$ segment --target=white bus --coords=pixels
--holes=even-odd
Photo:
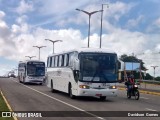
[[[45,78],[45,62],[37,60],[29,60],[27,61],[23,61],[25,62],[20,61],[18,65],[18,76],[19,82],[23,82],[24,84],[27,83],[35,83],[43,85],[41,84],[44,82]]]
[[[107,96],[117,96],[117,88],[118,68],[117,55],[116,53],[107,51],[103,49],[87,48],[82,48],[80,49],[74,50],[72,51],[55,54],[48,56],[47,63],[47,86],[52,89],[51,90],[52,92],[61,91],[67,93],[68,93],[71,98],[75,98],[77,96],[98,96],[101,100],[105,100]]]

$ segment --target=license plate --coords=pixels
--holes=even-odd
[[[97,97],[98,95],[98,97],[103,95],[101,94],[96,94]]]

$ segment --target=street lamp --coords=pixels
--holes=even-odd
[[[101,17],[101,23],[100,36],[100,47],[101,49],[102,36],[102,26],[103,14],[103,5],[107,5],[107,9],[109,7],[108,4],[102,4]]]
[[[54,43],[58,42],[62,42],[62,40],[55,40],[55,41],[48,39],[44,39],[47,40],[53,43],[53,55],[54,53]]]
[[[88,47],[89,49],[89,45],[90,35],[90,21],[91,15],[97,13],[98,12],[102,12],[102,10],[90,12],[85,11],[83,10],[77,9],[75,10],[80,11],[86,13],[88,16],[89,14],[89,22],[88,35]]]
[[[31,57],[32,58],[37,56],[26,56],[24,57],[29,57],[31,61]]]
[[[154,71],[154,80],[155,78],[155,68],[159,66],[150,66],[153,67]]]
[[[39,61],[40,59],[40,49],[44,47],[47,47],[45,46],[32,46],[38,48],[39,50]]]

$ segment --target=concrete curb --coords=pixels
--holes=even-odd
[[[160,96],[160,92],[154,92],[142,90],[139,90],[141,94],[142,93],[147,94],[156,95]],[[126,90],[126,89],[122,87],[118,87],[119,90]]]
[[[2,97],[4,100],[10,112],[14,112],[13,111],[9,103],[3,93],[1,89],[0,91],[0,95],[1,93]],[[17,117],[13,117],[14,120],[18,120],[18,118]]]

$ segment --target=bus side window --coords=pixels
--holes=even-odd
[[[67,66],[67,54],[64,54],[64,66]]]
[[[54,67],[55,62],[54,64],[55,60],[54,62],[55,57],[52,57],[52,63],[51,67]]]
[[[122,62],[118,61],[118,69],[121,69],[121,63]]]
[[[56,68],[57,66],[57,56],[55,56],[55,64],[54,64]]]
[[[50,57],[48,57],[47,66],[48,67],[50,67]]]
[[[62,55],[59,56],[59,61],[58,66],[61,67],[62,63]]]
[[[62,55],[61,62],[61,66],[64,66],[64,55]]]
[[[52,67],[52,57],[50,57],[50,62],[49,67]]]
[[[47,59],[47,67],[49,67],[49,56]]]
[[[55,56],[55,67],[58,67],[59,63],[59,56]]]
[[[69,54],[65,54],[65,64],[66,62],[65,66],[68,66],[69,64]]]
[[[59,67],[59,60],[60,56],[57,56],[57,67]]]
[[[69,61],[68,65],[71,66],[73,65],[72,61],[74,61],[72,59],[74,55],[73,51],[72,53],[69,53]]]

